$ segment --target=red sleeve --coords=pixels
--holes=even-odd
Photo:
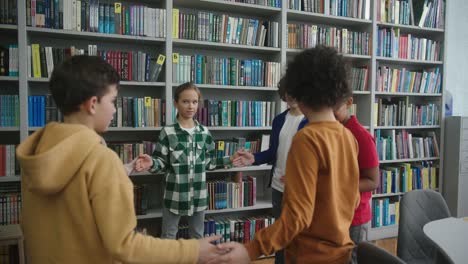
[[[358,160],[360,169],[367,169],[374,168],[379,166],[379,162],[376,147],[375,141],[372,135],[366,131],[363,131],[359,136],[355,136],[358,142],[359,148]]]

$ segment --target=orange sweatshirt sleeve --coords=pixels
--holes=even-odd
[[[114,153],[110,154],[108,150],[99,161],[101,163],[94,170],[93,180],[90,184],[90,196],[97,227],[103,242],[104,246],[116,260],[127,263],[196,263],[198,258],[198,250],[199,248],[197,240],[165,240],[141,234],[134,231],[137,224],[134,208],[133,195],[133,186],[127,175],[121,162]]]
[[[316,191],[316,186],[318,174],[318,158],[316,148],[304,133],[299,133],[294,138],[288,156],[286,168],[285,192],[284,193],[281,216],[271,226],[256,233],[254,240],[246,245],[250,258],[253,260],[257,258],[262,254],[269,255],[285,247],[302,231],[311,223],[314,212]]]

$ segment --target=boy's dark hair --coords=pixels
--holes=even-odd
[[[201,99],[201,93],[199,89],[194,83],[190,82],[187,82],[180,85],[175,89],[174,94],[174,101],[177,102],[178,102],[180,95],[183,91],[191,89],[195,91],[198,95],[199,102]]]
[[[50,79],[49,86],[50,91],[56,104],[63,114],[66,115],[79,111],[79,106],[84,102],[93,96],[97,96],[98,101],[105,95],[108,90],[109,85],[119,84],[120,78],[118,73],[111,65],[101,58],[96,56],[88,56],[82,55],[80,56],[73,56],[65,61],[59,66],[55,68]]]
[[[287,95],[286,88],[287,79],[286,81],[286,75],[284,75],[280,80],[278,83],[278,93],[280,97],[283,101],[286,101],[286,93]]]
[[[296,55],[293,61],[289,63],[286,74],[286,91],[288,95],[314,110],[319,110],[324,107],[333,107],[344,100],[352,96],[352,91],[348,81],[349,67],[348,61],[346,60],[333,48],[322,46],[318,46],[314,48],[307,49]]]

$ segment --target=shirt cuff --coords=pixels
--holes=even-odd
[[[257,259],[262,253],[261,252],[260,244],[256,241],[258,240],[254,240],[246,244],[245,245],[246,248],[250,258],[252,261]]]
[[[153,158],[153,160],[152,158],[153,164],[149,171],[153,173],[157,171],[159,168],[159,164],[157,160]]]

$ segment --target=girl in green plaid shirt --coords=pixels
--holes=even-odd
[[[215,158],[215,144],[208,129],[194,120],[201,94],[198,88],[193,83],[185,83],[176,88],[174,99],[174,104],[178,112],[176,123],[163,127],[152,158],[148,155],[141,155],[136,162],[135,171],[149,170],[153,172],[165,171],[166,181],[164,199],[162,229],[162,238],[175,239],[178,229],[178,224],[181,216],[189,216],[189,231],[191,238],[201,238],[204,234],[204,218],[207,205],[206,170],[213,170],[219,167],[231,166],[234,157]]]

